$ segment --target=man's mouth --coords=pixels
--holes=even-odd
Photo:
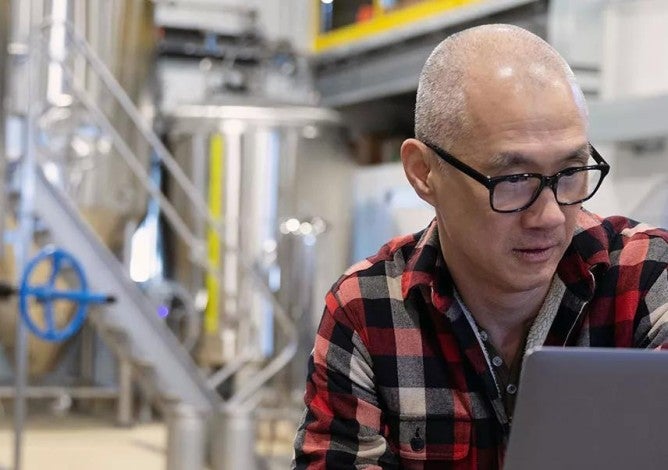
[[[544,262],[551,259],[557,246],[553,244],[554,245],[539,246],[523,248],[517,248],[512,251],[523,260],[529,262]]]

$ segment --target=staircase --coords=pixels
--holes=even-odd
[[[62,192],[48,181],[43,172],[39,171],[36,178],[35,197],[35,214],[48,231],[51,239],[57,246],[75,254],[88,276],[91,291],[112,294],[117,299],[114,304],[92,312],[89,318],[101,336],[120,358],[126,359],[131,363],[145,390],[158,402],[177,400],[209,413],[221,402],[221,398],[209,385],[188,353],[158,315],[156,309],[126,272],[115,256],[109,251],[81,218],[77,210]]]
[[[250,261],[239,257],[240,269],[272,306],[276,328],[285,336],[285,344],[248,379],[237,384],[234,393],[224,401],[215,389],[253,359],[241,355],[211,376],[205,378],[187,351],[158,315],[156,308],[130,277],[126,270],[85,221],[72,199],[56,184],[47,177],[48,173],[38,165],[35,176],[34,201],[34,214],[46,231],[51,242],[76,256],[89,277],[90,290],[114,296],[117,300],[114,304],[92,312],[89,319],[100,335],[124,364],[131,364],[135,376],[153,401],[160,403],[181,403],[207,415],[220,409],[228,411],[250,409],[270,380],[288,364],[297,351],[298,338],[293,321]],[[219,266],[213,265],[207,257],[205,240],[186,223],[169,199],[150,177],[143,163],[99,104],[100,100],[91,95],[72,68],[73,63],[84,64],[117,106],[117,110],[137,131],[144,144],[158,158],[171,179],[189,199],[197,225],[215,233],[221,241],[226,240],[223,225],[212,214],[200,191],[186,175],[108,69],[84,39],[67,23],[48,20],[39,29],[33,41],[36,53],[43,65],[59,65],[72,97],[88,112],[94,123],[109,139],[120,160],[128,166],[145,191],[158,205],[166,223],[189,250],[189,259],[200,268],[222,280]],[[72,57],[68,60],[50,55],[44,41],[53,27],[59,28],[67,39]]]
[[[92,310],[88,318],[91,324],[120,361],[119,387],[129,387],[130,373],[152,402],[159,405],[179,403],[206,414],[213,412],[222,403],[222,399],[200,370],[188,352],[158,314],[157,307],[130,277],[126,269],[85,220],[73,199],[63,189],[63,183],[47,178],[49,159],[36,161],[34,189],[26,191],[21,197],[34,198],[31,204],[42,238],[71,253],[78,259],[86,274],[91,291],[112,295],[117,300],[114,304]],[[151,198],[157,201],[164,216],[177,235],[186,242],[194,258],[200,259],[205,244],[190,229],[151,178],[140,155],[155,153],[181,187],[190,195],[199,196],[196,189],[180,169],[111,72],[72,24],[50,18],[32,31],[30,42],[30,65],[33,78],[28,85],[32,98],[27,113],[30,129],[35,129],[43,101],[41,85],[45,71],[57,66],[76,106],[86,110],[90,124],[101,130],[108,138],[120,162],[124,163]],[[53,54],[48,41],[54,31],[65,38],[69,55]],[[124,139],[122,130],[133,125],[143,143],[139,155]],[[194,204],[203,219],[212,222],[206,203],[200,197]],[[92,94],[89,83],[92,79],[96,85]],[[110,112],[125,119],[110,119]],[[115,105],[101,107],[100,103],[111,103]],[[50,150],[48,142],[41,151]],[[144,200],[148,196],[136,195]],[[36,140],[28,149],[37,145]]]

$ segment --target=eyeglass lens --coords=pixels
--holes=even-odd
[[[539,196],[538,192],[540,188],[541,178],[536,176],[517,175],[496,184],[493,191],[492,204],[494,209],[500,211],[514,211],[528,206]],[[566,205],[580,202],[591,196],[596,190],[602,177],[602,172],[598,169],[579,169],[575,168],[564,173],[560,174],[556,183],[556,198],[558,203]]]

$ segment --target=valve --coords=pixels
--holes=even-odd
[[[115,302],[115,297],[110,295],[95,293],[89,290],[84,270],[76,258],[68,252],[54,247],[46,247],[28,262],[23,273],[19,290],[9,285],[0,283],[0,299],[18,295],[19,299],[19,313],[25,325],[36,336],[44,340],[54,342],[64,341],[78,332],[82,326],[87,316],[89,307],[98,304],[107,304]],[[54,303],[60,300],[70,301],[76,305],[75,314],[67,325],[59,328],[55,323],[54,308]],[[31,276],[37,267],[43,263],[51,263],[51,272],[49,278],[45,284],[34,285],[30,283]],[[56,281],[63,269],[69,269],[78,285],[78,289],[70,290],[61,290],[56,287]],[[33,298],[43,306],[44,318],[44,326],[40,326],[31,315],[29,301]]]

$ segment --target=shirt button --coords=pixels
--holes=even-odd
[[[487,342],[488,340],[488,334],[483,330],[482,329],[479,333],[480,337],[482,341]]]
[[[503,365],[503,361],[499,356],[495,356],[492,360],[493,365],[497,367],[501,367],[502,363]]]
[[[507,393],[514,395],[517,391],[517,386],[513,384],[509,384],[506,388]]]
[[[417,428],[414,436],[410,441],[411,449],[414,451],[418,452],[424,449],[425,445],[425,443],[424,439],[420,437],[419,428]]]

